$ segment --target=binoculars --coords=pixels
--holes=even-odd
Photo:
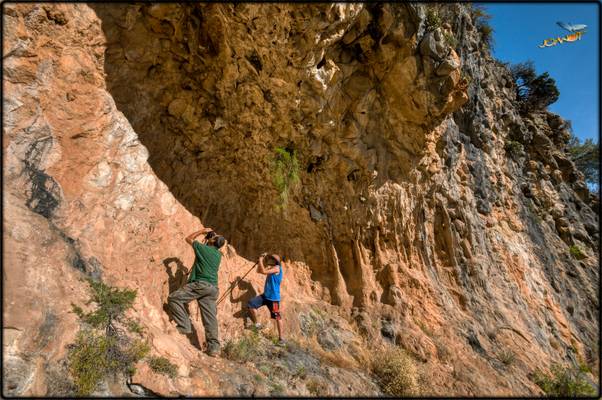
[[[211,231],[206,234],[205,239],[208,240],[216,236],[216,233],[213,231]]]

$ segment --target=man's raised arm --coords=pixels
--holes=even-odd
[[[188,244],[192,245],[195,238],[201,234],[210,232],[213,229],[209,228],[204,228],[200,230],[192,233],[188,236],[185,239]]]

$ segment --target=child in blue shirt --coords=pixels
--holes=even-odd
[[[266,252],[259,257],[257,272],[263,274],[267,275],[264,287],[264,292],[260,295],[255,297],[248,302],[248,307],[251,319],[255,325],[255,329],[261,329],[263,326],[257,322],[257,309],[263,306],[267,306],[270,312],[271,318],[275,320],[279,337],[278,345],[284,344],[282,323],[280,309],[280,287],[283,275],[283,268],[281,258],[276,254],[267,255]]]

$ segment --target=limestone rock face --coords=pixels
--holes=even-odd
[[[153,354],[165,356],[179,366],[176,380],[157,375],[142,363],[131,382],[106,386],[99,394],[270,395],[270,389],[254,381],[255,366],[210,359],[175,331],[163,307],[168,294],[184,283],[194,255],[183,238],[203,225],[213,228],[229,240],[220,271],[220,293],[252,266],[260,252],[271,251],[288,257],[283,288],[283,312],[287,337],[312,339],[319,352],[340,363],[324,367],[314,355],[295,348],[279,358],[283,369],[299,364],[312,371],[323,394],[379,395],[362,354],[367,343],[393,342],[413,354],[429,381],[425,394],[515,395],[540,393],[528,373],[554,362],[568,363],[583,358],[597,365],[598,321],[599,204],[564,151],[568,131],[562,118],[546,111],[522,117],[514,106],[514,88],[509,71],[480,48],[469,6],[449,4],[442,9],[448,24],[427,32],[424,4],[107,4],[4,5],[4,222],[4,393],[15,395],[54,394],[51,383],[79,326],[69,304],[85,301],[84,276],[139,290],[134,313],[146,330]],[[221,342],[241,335],[244,314],[241,301],[229,296],[219,307]],[[300,381],[285,386],[285,394],[308,395],[312,392]],[[262,277],[252,273],[247,280],[249,294],[262,292]],[[196,304],[190,304],[193,323],[201,344],[204,336]],[[516,354],[511,368],[498,361],[503,350]],[[584,254],[578,261],[570,252],[575,246]],[[454,49],[447,39],[451,33],[459,40]]]

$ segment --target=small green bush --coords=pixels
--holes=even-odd
[[[68,356],[70,373],[73,376],[78,395],[87,395],[93,392],[105,376],[108,369],[106,358],[106,354],[109,346],[107,337],[96,335],[88,331],[80,331],[77,336],[76,341],[72,346]]]
[[[482,5],[472,5],[472,11],[473,19],[475,23],[477,30],[480,33],[481,39],[486,48],[492,48],[493,44],[493,28],[489,25],[488,21],[491,17],[485,10]]]
[[[297,377],[301,379],[305,379],[307,375],[307,372],[304,366],[299,366],[296,371],[295,370],[292,374],[293,377]]]
[[[509,366],[513,364],[515,360],[515,355],[512,351],[508,350],[502,350],[504,351],[500,351],[497,355],[498,360],[504,364],[505,366]]]
[[[298,160],[294,149],[276,147],[274,151],[275,153],[273,164],[273,182],[280,196],[280,206],[286,207],[289,191],[294,186],[300,181],[300,169]]]
[[[599,157],[599,143],[595,143],[591,138],[588,138],[583,142],[571,132],[570,138],[567,144],[567,153],[579,171],[583,173],[585,178],[586,183],[593,186],[594,188],[598,186],[600,166]]]
[[[492,48],[493,42],[493,29],[489,24],[485,23],[480,23],[482,24],[477,25],[477,29],[481,35],[481,39],[483,42],[486,48]]]
[[[418,381],[419,377],[417,368],[412,358],[402,348],[394,347],[381,352],[376,352],[372,364],[372,371],[376,378],[377,382],[385,394],[393,396],[410,396],[419,394],[419,388]]]
[[[308,381],[307,380],[306,387],[311,395],[315,397],[324,396],[328,395],[328,388],[325,382],[317,378],[316,378],[311,377]]]
[[[225,358],[235,361],[244,362],[249,361],[263,354],[263,349],[261,343],[261,337],[257,332],[251,331],[250,333],[237,340],[229,340],[224,347],[223,351]]]
[[[483,19],[481,18],[489,19],[490,17],[480,5],[478,6],[475,5],[475,7],[473,7],[473,15],[476,20]]]
[[[141,335],[144,333],[144,328],[136,321],[131,319],[126,321],[126,325],[129,331],[133,333],[135,333]]]
[[[83,330],[78,333],[75,343],[70,346],[68,356],[69,371],[73,379],[77,394],[86,396],[93,392],[101,381],[111,374],[115,375],[119,373],[131,374],[135,372],[134,365],[144,357],[149,351],[148,345],[141,341],[130,341],[125,338],[120,338],[108,336],[89,330]]]
[[[102,381],[109,376],[118,374],[131,375],[135,373],[135,364],[147,355],[150,349],[145,341],[131,339],[125,331],[141,334],[143,330],[137,322],[125,317],[126,311],[131,308],[136,297],[136,290],[115,288],[98,281],[88,280],[91,291],[91,297],[86,305],[95,304],[95,308],[89,312],[84,312],[80,306],[72,304],[72,310],[81,320],[85,324],[85,328],[78,333],[75,343],[69,346],[67,358],[69,371],[74,383],[77,394],[86,396],[93,392]]]
[[[507,153],[509,153],[512,155],[522,155],[524,151],[524,147],[520,142],[512,140],[507,139],[505,142],[505,146],[504,147]]]
[[[436,348],[437,356],[441,361],[445,363],[450,360],[450,359],[452,355],[449,349],[442,340],[440,336],[433,338],[433,342],[434,342]]]
[[[538,75],[535,69],[533,62],[529,60],[525,62],[514,64],[509,67],[514,81],[516,98],[518,102],[520,112],[524,114],[537,110],[542,110],[558,100],[560,93],[557,87],[554,79],[550,77],[548,71]]]
[[[148,363],[151,369],[156,373],[162,374],[169,377],[173,379],[177,377],[177,366],[169,361],[164,357],[156,357],[154,356],[149,358]]]
[[[532,377],[533,381],[549,396],[560,397],[593,396],[597,395],[596,389],[587,382],[584,377],[584,371],[578,367],[561,366],[557,364],[553,364],[551,368],[551,374],[546,374],[540,371],[536,371]]]
[[[432,8],[427,8],[426,13],[425,24],[425,28],[427,32],[432,31],[436,29],[441,26],[442,22],[437,10],[436,10]]]
[[[279,396],[284,394],[284,390],[285,390],[283,385],[279,383],[275,383],[271,385],[270,394],[272,396]]]
[[[581,249],[580,247],[576,245],[573,245],[569,247],[569,249],[570,255],[577,259],[581,259],[585,258],[585,254]]]
[[[73,311],[86,323],[95,328],[107,329],[112,325],[114,321],[125,321],[125,311],[131,308],[136,297],[136,290],[128,289],[122,289],[111,287],[99,281],[90,280],[88,282],[92,291],[92,296],[87,304],[96,303],[97,307],[94,311],[85,314],[79,306],[72,304]]]

